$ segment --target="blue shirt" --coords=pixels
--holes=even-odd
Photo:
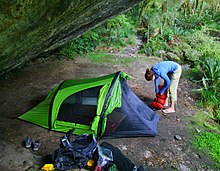
[[[170,75],[175,71],[178,69],[179,64],[175,63],[177,62],[169,61],[162,61],[164,62],[160,62],[154,65],[151,69],[154,73],[155,75],[154,85],[155,83],[155,91],[156,93],[160,93],[163,94],[166,89],[170,86],[170,81],[171,83],[169,76],[167,75]],[[164,84],[162,88],[160,89],[162,90],[159,90],[158,85],[159,81],[159,77],[160,77],[164,80]]]

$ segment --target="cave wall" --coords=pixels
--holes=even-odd
[[[142,0],[42,0],[38,1],[34,0],[1,0],[0,3],[0,76],[12,70],[37,57],[41,54],[49,52],[54,50],[66,43],[74,39],[110,18],[111,18],[131,8]]]

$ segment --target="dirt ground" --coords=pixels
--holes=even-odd
[[[23,121],[16,118],[34,106],[42,100],[51,89],[66,79],[72,79],[98,77],[118,71],[123,71],[131,75],[133,79],[128,81],[129,85],[136,94],[149,106],[154,97],[154,86],[152,82],[147,83],[144,79],[145,67],[149,67],[162,59],[156,57],[142,58],[144,57],[128,51],[126,55],[118,55],[114,57],[116,61],[120,58],[132,57],[136,60],[130,63],[110,64],[95,64],[86,59],[80,58],[72,60],[52,58],[45,60],[38,60],[32,63],[20,70],[9,74],[7,78],[0,80],[0,104],[0,146],[1,150],[0,161],[0,170],[7,171],[40,170],[46,156],[52,153],[55,149],[59,147],[59,139],[65,133],[51,132],[38,126]],[[159,136],[153,137],[127,138],[104,140],[116,146],[136,165],[143,165],[148,171],[165,170],[177,170],[181,171],[200,170],[208,170],[214,163],[208,159],[209,156],[193,148],[191,145],[193,134],[197,134],[196,129],[190,131],[189,127],[193,126],[191,119],[193,115],[201,110],[195,106],[195,97],[193,93],[193,85],[185,76],[183,72],[178,89],[178,104],[176,109],[176,113],[163,115],[161,111],[157,113],[161,116],[158,125]],[[42,145],[37,152],[24,148],[23,141],[27,136],[41,141]],[[183,67],[183,71],[188,67]]]

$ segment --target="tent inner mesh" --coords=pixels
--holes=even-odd
[[[74,123],[87,125],[91,125],[91,123],[93,120],[96,114],[97,104],[99,92],[102,86],[97,86],[99,87],[90,88],[73,94],[64,100],[60,107],[57,119],[61,121],[73,122]]]

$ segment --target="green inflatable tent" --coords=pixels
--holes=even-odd
[[[69,130],[74,128],[74,134],[79,135],[85,133],[92,133],[97,137],[107,137],[111,138],[116,137],[152,136],[157,135],[157,123],[159,119],[159,115],[143,103],[131,90],[125,81],[131,78],[127,73],[119,72],[96,78],[73,80],[65,80],[60,85],[55,87],[47,96],[44,101],[43,101],[33,108],[19,117],[19,119],[27,121],[51,130],[64,132],[68,132]]]

